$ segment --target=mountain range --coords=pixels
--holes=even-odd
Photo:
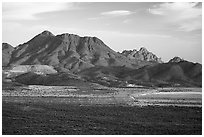
[[[137,51],[136,49],[130,50],[125,50],[120,53],[113,50],[104,43],[103,41],[96,37],[83,37],[73,34],[66,33],[54,36],[55,35],[48,31],[44,31],[30,40],[24,43],[14,47],[6,43],[2,43],[2,60],[3,72],[10,73],[12,72],[12,76],[13,81],[25,84],[43,84],[54,85],[60,81],[65,80],[72,79],[97,83],[108,86],[125,86],[129,83],[150,86],[160,86],[162,85],[173,86],[177,85],[182,86],[202,86],[202,65],[198,63],[193,63],[180,58],[176,57],[165,63],[154,54],[143,47]],[[45,74],[45,68],[47,72],[54,69],[57,73],[52,74],[48,73]],[[30,68],[23,72],[22,72],[21,68]],[[16,67],[19,66],[28,66],[31,65],[31,67]],[[56,79],[59,81],[54,81],[50,79]],[[19,69],[17,73],[16,69]],[[42,71],[42,74],[38,73]],[[6,75],[5,78],[9,78]],[[66,77],[67,79],[61,78]]]
[[[154,54],[153,53],[148,51],[146,48],[142,47],[142,49],[141,47],[139,51],[135,50],[137,49],[131,50],[125,50],[121,53],[127,57],[134,59],[145,61],[150,61],[159,63],[163,63],[162,62],[161,58],[159,58]]]

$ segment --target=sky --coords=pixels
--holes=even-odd
[[[138,50],[143,47],[152,52],[162,59],[165,62],[169,61],[172,57],[178,56],[186,60],[194,62],[202,63],[202,4],[197,2],[162,3],[150,2],[78,2],[74,3],[56,2],[2,2],[2,41],[10,44],[15,47],[28,41],[35,36],[45,30],[49,31],[56,35],[64,33],[76,34],[80,36],[95,36],[102,40],[105,44],[117,52],[120,52],[124,50],[131,50],[135,49]]]

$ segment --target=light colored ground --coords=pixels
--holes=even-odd
[[[57,97],[56,100],[60,100],[69,103],[69,102],[74,103],[72,102],[83,104],[85,105],[90,104],[113,104],[137,106],[156,105],[162,105],[185,106],[189,106],[202,107],[202,88],[160,88],[156,89],[136,88],[108,88],[103,87],[103,88],[95,86],[92,90],[87,91],[74,86],[42,86],[32,85],[32,86],[16,88],[15,90],[3,90],[2,95],[8,99],[9,96],[16,97],[24,97],[22,96],[31,97]]]
[[[131,95],[134,100],[135,104],[148,105],[165,105],[184,106],[191,106],[202,107],[202,89],[200,88],[173,88],[168,88],[164,89],[158,89],[155,91],[151,92],[147,92],[139,94],[136,93]]]

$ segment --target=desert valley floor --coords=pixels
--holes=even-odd
[[[2,93],[2,104],[3,134],[7,135],[18,134],[97,134],[144,134],[169,134],[202,134],[202,88],[118,88],[113,88],[101,87],[94,85],[92,90],[80,89],[74,86],[49,86],[31,85],[24,87],[20,87],[13,89],[4,89]]]

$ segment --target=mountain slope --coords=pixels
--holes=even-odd
[[[116,52],[111,49],[106,45],[99,39],[95,37],[81,37],[77,35],[67,33],[55,36],[51,32],[45,31],[23,44],[18,46],[14,52],[13,50],[12,58],[9,65],[20,65],[18,64],[26,65],[41,64],[45,65],[49,65],[60,68],[65,68],[74,72],[77,72],[84,69],[96,66],[124,66],[132,68],[150,64],[149,62],[145,61],[139,63]]]
[[[154,66],[147,66],[134,70],[130,71],[125,74],[121,76],[121,78],[129,80],[136,80],[150,82],[155,84],[158,85],[163,83],[168,84],[178,84],[182,86],[202,86],[202,65],[197,63],[194,63],[186,61],[181,61],[183,62],[167,63],[158,64]]]
[[[121,54],[129,58],[139,60],[146,61],[150,61],[159,63],[163,63],[162,62],[161,58],[159,58],[154,54],[153,53],[148,51],[146,48],[142,47],[142,49],[141,47],[139,51],[135,50],[137,49],[131,50],[124,50]]]
[[[76,82],[78,80],[91,82],[109,86],[124,86],[128,83],[145,85],[150,86],[158,86],[162,84],[166,84],[170,86],[174,85],[187,86],[202,86],[202,65],[197,63],[188,62],[178,57],[173,58],[167,63],[161,63],[161,59],[143,47],[138,51],[135,50],[131,51],[123,51],[123,53],[117,53],[106,45],[99,39],[95,37],[81,37],[77,35],[67,33],[55,36],[50,31],[44,31],[25,43],[14,48],[8,44],[2,43],[3,51],[4,80],[7,81],[15,80],[20,83],[27,84],[39,84],[52,85],[57,83],[57,85],[65,85],[69,84],[69,79],[73,77],[77,77],[77,80],[73,80],[72,82]],[[12,72],[12,78],[7,77],[8,71]],[[21,73],[15,72],[16,68],[18,70],[27,70]],[[66,77],[65,81],[63,81],[63,77]]]
[[[183,61],[185,61],[179,57],[175,57],[171,59],[170,58],[169,63],[177,63]]]
[[[2,43],[2,66],[7,66],[10,61],[13,50],[14,52],[14,46],[13,48],[10,44],[6,43]]]

